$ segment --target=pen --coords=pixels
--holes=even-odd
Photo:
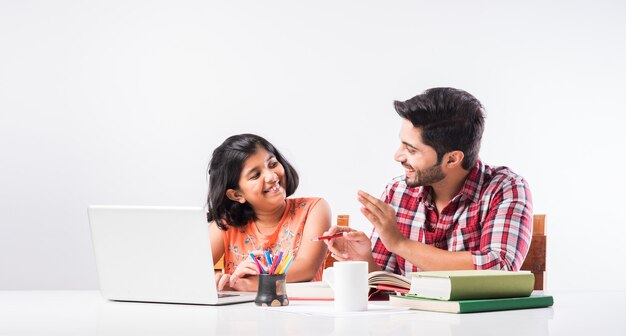
[[[317,237],[312,239],[312,241],[317,241],[326,240],[334,238],[338,238],[343,236],[343,232],[342,232],[327,236],[323,236]]]
[[[257,259],[253,253],[250,253],[250,257],[255,261],[257,268],[258,266],[259,274],[265,274],[265,272],[264,270]]]

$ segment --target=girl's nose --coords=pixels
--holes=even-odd
[[[265,174],[265,178],[266,182],[270,183],[274,183],[274,182],[278,181],[278,176],[275,172],[270,170],[271,171],[267,171],[269,172]]]

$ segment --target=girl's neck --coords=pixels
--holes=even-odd
[[[286,207],[286,200],[281,206],[277,208],[270,211],[258,211],[255,213],[256,217],[255,223],[259,229],[268,228],[275,228],[279,223],[285,211]]]

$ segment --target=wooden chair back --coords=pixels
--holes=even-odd
[[[222,256],[214,265],[215,272],[216,271],[222,271],[224,267],[223,261],[224,257]]]
[[[337,226],[349,226],[349,215],[337,215]],[[328,252],[327,255],[325,262],[325,268],[332,267],[336,259],[331,256],[330,252]]]
[[[546,249],[547,237],[545,233],[545,214],[537,214],[533,216],[533,234],[529,251],[521,268],[523,270],[529,270],[535,275],[535,281],[534,290],[545,290],[546,286]]]

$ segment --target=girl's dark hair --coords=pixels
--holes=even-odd
[[[285,189],[287,197],[292,195],[298,187],[299,179],[297,172],[272,144],[262,137],[252,134],[242,134],[229,137],[219,146],[214,150],[208,167],[209,187],[207,202],[208,211],[207,218],[209,222],[215,221],[220,229],[227,230],[229,226],[234,227],[243,227],[252,219],[257,219],[254,211],[248,202],[243,204],[230,200],[226,195],[227,189],[239,189],[238,184],[244,163],[247,159],[257,151],[259,147],[263,148],[274,155],[277,160],[284,168],[286,181]]]
[[[433,88],[427,90],[423,93],[403,102],[395,100],[394,105],[397,112],[401,117],[410,121],[413,126],[422,130],[422,142],[427,145],[433,147],[437,154],[439,163],[445,154],[451,151],[460,150],[465,154],[462,163],[462,167],[467,170],[474,166],[478,158],[484,126],[484,110],[482,104],[472,95],[462,90],[451,88]]]

